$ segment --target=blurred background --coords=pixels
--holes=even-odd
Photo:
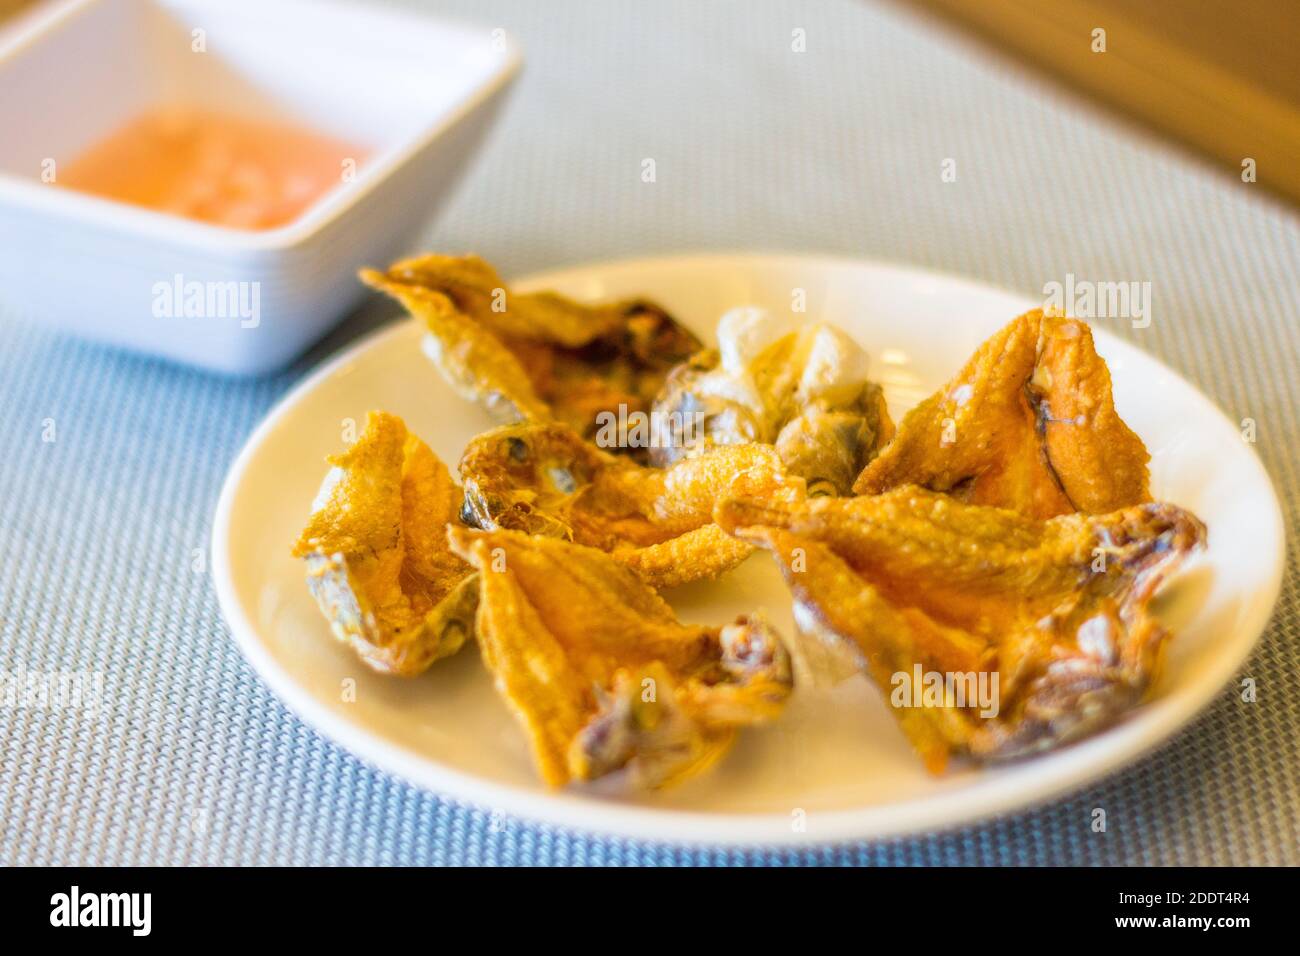
[[[1159,132],[1225,169],[1226,175],[1240,175],[1245,159],[1253,159],[1258,183],[1294,203],[1300,203],[1300,18],[1300,3],[1295,0],[888,0],[927,13],[935,23],[969,34],[1000,55],[1030,66],[1043,76],[1142,126]],[[0,27],[18,17],[53,0],[0,0]]]
[[[1293,0],[899,0],[974,35],[1001,54],[1012,57],[1141,125],[1146,125],[1182,143],[1237,176],[1246,158],[1255,159],[1259,183],[1295,202],[1300,202],[1300,4]]]

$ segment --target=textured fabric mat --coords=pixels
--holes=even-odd
[[[1079,794],[1032,812],[937,836],[796,852],[704,851],[596,839],[487,817],[367,768],[289,715],[243,661],[223,624],[205,567],[195,570],[194,549],[206,550],[213,507],[228,464],[271,403],[323,357],[393,313],[373,302],[285,374],[253,382],[227,380],[70,340],[11,307],[0,326],[0,667],[103,672],[110,708],[100,716],[0,707],[0,863],[392,863],[665,864],[710,863],[1049,864],[1300,863],[1299,622],[1294,556],[1277,614],[1245,672],[1258,680],[1258,702],[1246,705],[1231,688],[1186,731],[1136,765]],[[1144,332],[1113,326],[1208,392],[1233,420],[1256,419],[1259,450],[1284,500],[1293,537],[1299,488],[1295,326],[1300,316],[1300,224],[1263,193],[1104,116],[896,7],[849,3],[465,2],[427,5],[515,35],[525,48],[526,71],[480,162],[426,237],[428,248],[478,250],[510,274],[613,256],[712,248],[817,251],[901,260],[967,275],[1031,294],[1063,276],[1152,282],[1155,319]],[[1107,809],[1108,832],[1090,832],[1092,808]],[[641,183],[642,159],[655,158],[657,182]],[[940,164],[955,158],[957,182],[941,183]],[[805,30],[807,52],[791,51],[794,29]]]

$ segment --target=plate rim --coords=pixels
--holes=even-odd
[[[1004,768],[998,777],[898,804],[815,811],[816,827],[796,832],[788,815],[768,813],[723,813],[630,805],[563,791],[542,793],[496,782],[448,766],[385,739],[316,701],[265,648],[236,591],[228,537],[235,498],[253,458],[275,428],[325,380],[392,337],[420,334],[416,320],[404,316],[367,333],[325,360],[285,393],[254,427],[229,467],[213,514],[210,552],[213,582],[222,616],[243,657],[280,702],[299,719],[367,765],[456,803],[573,833],[680,845],[734,847],[797,847],[940,833],[1040,806],[1106,778],[1170,742],[1199,716],[1253,655],[1278,603],[1285,567],[1286,525],[1275,485],[1254,448],[1242,448],[1270,492],[1277,543],[1264,601],[1237,628],[1251,633],[1249,643],[1229,661],[1205,669],[1207,674],[1179,694],[1149,703],[1141,720],[1130,720],[1067,748]],[[1026,310],[1037,304],[1021,293],[955,273],[888,259],[809,253],[707,250],[598,260],[526,274],[511,283],[519,288],[539,287],[595,272],[688,265],[754,269],[795,264],[881,270],[932,279],[1024,301]],[[1153,355],[1100,327],[1092,331],[1111,350],[1136,352],[1177,381],[1225,425],[1236,430],[1224,412],[1194,384]],[[1054,777],[1041,772],[1048,760],[1064,771]]]

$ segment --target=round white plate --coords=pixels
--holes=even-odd
[[[875,688],[857,677],[830,689],[798,688],[783,718],[770,727],[744,731],[735,749],[711,772],[663,793],[625,794],[604,786],[550,792],[537,781],[522,732],[495,692],[473,646],[413,680],[373,675],[331,636],[304,585],[303,567],[288,554],[326,469],[323,457],[343,449],[345,421],[360,423],[371,408],[396,412],[454,469],[466,441],[492,424],[483,410],[454,396],[421,351],[422,328],[406,319],[373,334],[316,372],[289,394],[256,430],[230,470],[214,519],[213,566],[221,608],[244,654],[273,690],[303,719],[366,761],[431,789],[495,812],[635,838],[722,844],[816,843],[949,827],[1044,800],[1098,779],[1167,738],[1222,691],[1253,648],[1279,593],[1283,554],[1282,517],[1270,480],[1238,429],[1197,390],[1160,363],[1093,323],[1098,349],[1110,363],[1118,409],[1151,450],[1154,495],[1194,510],[1209,526],[1209,549],[1172,587],[1161,612],[1176,629],[1164,675],[1148,702],[1106,733],[1038,758],[1003,767],[962,769],[937,778],[924,772]],[[838,323],[867,348],[896,418],[954,373],[983,339],[1035,302],[958,278],[882,263],[765,255],[697,255],[602,264],[532,277],[518,288],[554,288],[584,299],[646,294],[660,301],[708,342],[721,313],[743,303],[788,310],[798,289],[806,296],[808,318]],[[761,605],[787,633],[793,632],[788,594],[770,558],[760,553],[719,581],[691,585],[666,594],[683,619],[720,624]],[[343,692],[355,680],[355,701]]]

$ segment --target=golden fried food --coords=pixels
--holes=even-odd
[[[307,559],[309,588],[337,638],[353,647],[365,662],[377,671],[405,676],[420,674],[438,659],[456,652],[471,633],[478,592],[470,567],[452,553],[445,538],[445,525],[455,521],[462,497],[446,466],[393,414],[372,411],[362,435],[345,453],[327,459],[333,467],[323,483],[308,524],[293,549],[294,556]]]
[[[600,549],[634,570],[657,588],[713,577],[739,564],[753,549],[720,531],[711,521],[715,500],[726,495],[766,495],[775,498],[803,496],[803,481],[787,477],[774,448],[759,444],[724,446],[666,469],[648,468],[594,447],[570,427],[557,423],[504,425],[477,437],[467,446],[458,468],[466,495],[461,516],[465,524],[487,530],[503,528],[561,538]]]
[[[1034,310],[1022,315],[984,343],[952,381],[906,415],[892,441],[860,474],[853,488],[859,494],[874,494],[909,483],[948,493],[966,502],[1013,509],[1031,517],[1047,518],[1076,511],[1100,514],[1149,500],[1147,449],[1115,412],[1108,368],[1095,349],[1087,324]]]
[[[596,432],[600,413],[646,413],[670,369],[702,347],[698,339],[653,302],[632,299],[588,306],[553,292],[517,293],[509,290],[490,264],[475,256],[427,255],[397,262],[386,271],[362,270],[362,280],[394,297],[428,327],[436,347],[435,360],[452,386],[464,397],[482,402],[504,422],[554,420],[566,423],[588,439]]]
[[[633,787],[662,787],[706,769],[725,753],[739,727],[769,721],[779,714],[793,684],[787,655],[778,637],[761,618],[742,618],[723,628],[679,624],[668,605],[636,574],[601,551],[551,537],[507,531],[480,532],[452,526],[448,531],[452,549],[477,569],[481,592],[475,628],[483,659],[499,690],[528,735],[540,776],[553,788],[625,770]]]
[[[1042,521],[1004,509],[972,505],[912,485],[876,496],[783,503],[753,498],[721,501],[714,515],[719,524],[743,540],[768,548],[782,568],[796,602],[797,618],[822,639],[858,649],[861,666],[890,697],[902,727],[929,768],[938,773],[953,754],[986,761],[1019,757],[1083,737],[1111,723],[1139,701],[1156,675],[1167,633],[1148,608],[1157,589],[1205,539],[1205,527],[1193,515],[1170,504],[1143,503],[1102,515],[1072,514]],[[917,700],[917,685],[944,692]]]
[[[837,327],[823,323],[804,326],[795,315],[779,315],[755,308],[740,308],[725,314],[718,324],[718,348],[701,351],[671,372],[653,408],[655,419],[666,424],[670,439],[651,446],[650,462],[663,467],[717,445],[763,442],[773,444],[790,473],[807,479],[809,494],[848,494],[856,476],[894,432],[880,387],[867,379],[868,355]]]

